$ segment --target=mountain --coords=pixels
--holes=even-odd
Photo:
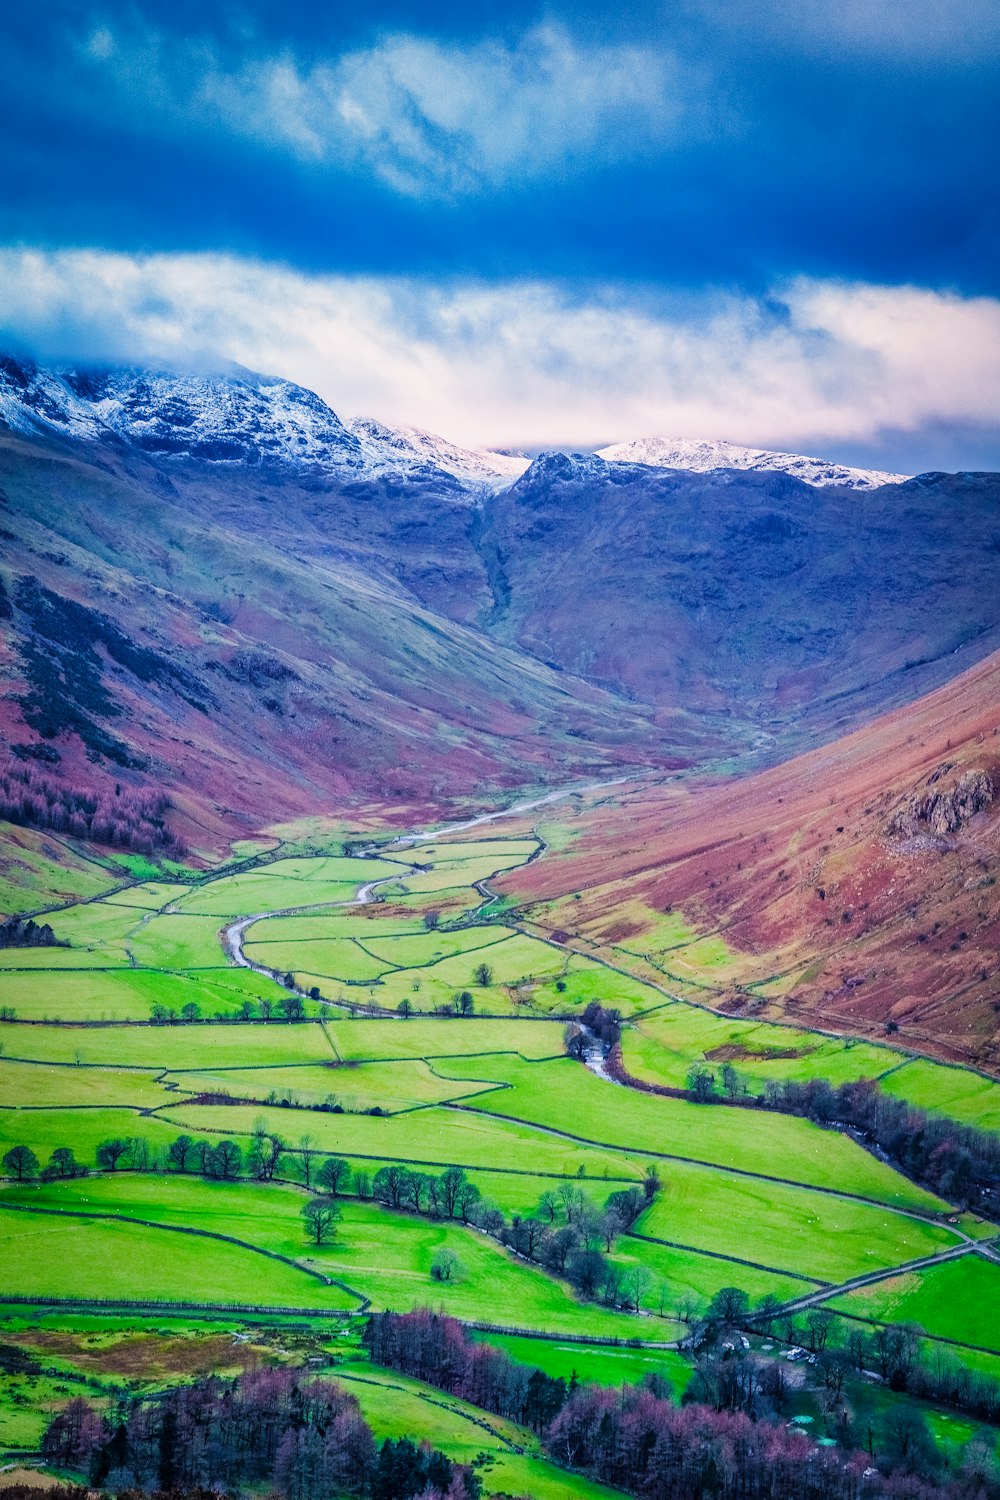
[[[242,370],[202,376],[140,369],[49,369],[9,357],[0,357],[0,420],[12,430],[28,434],[54,433],[94,442],[123,441],[151,456],[199,459],[212,462],[313,471],[343,478],[375,478],[387,475],[458,480],[471,488],[508,482],[527,467],[528,460],[464,449],[417,428],[389,428],[369,418],[343,423],[321,398],[295,383]]]
[[[788,474],[769,470],[692,473],[609,461],[593,455],[543,454],[513,485],[489,496],[476,542],[488,569],[494,601],[487,628],[497,638],[638,702],[722,716],[737,744],[774,759],[842,733],[875,714],[930,690],[1000,645],[1000,479],[994,475],[928,475],[866,491],[808,485]]]
[[[727,442],[653,437],[622,442],[598,450],[598,456],[610,462],[626,462],[654,467],[705,473],[721,470],[768,471],[785,473],[813,486],[835,486],[858,490],[870,490],[889,484],[903,483],[908,476],[874,470],[853,468],[828,461],[801,455],[742,447]]]
[[[1000,480],[990,475],[928,475],[863,491],[809,484],[777,469],[689,472],[564,453],[525,459],[464,450],[423,432],[340,418],[318,397],[290,383],[241,371],[208,375],[44,367],[0,360],[1,727],[22,765],[38,762],[56,775],[167,788],[185,839],[196,848],[275,816],[370,801],[406,809],[465,805],[508,789],[599,777],[621,767],[747,769],[816,746],[932,689],[1000,645]]]
[[[110,377],[77,405],[65,395],[84,379],[36,372],[15,411],[7,385],[8,429],[0,431],[0,737],[13,750],[15,765],[101,795],[118,785],[166,791],[172,802],[171,824],[191,849],[217,850],[242,830],[301,813],[337,812],[371,802],[405,820],[529,786],[592,778],[625,764],[682,764],[705,735],[677,714],[675,734],[645,709],[490,639],[473,622],[491,598],[473,540],[477,514],[469,486],[425,464],[373,474],[360,463],[338,472],[324,454],[358,454],[360,441],[323,409],[242,378],[204,406],[205,381],[181,411],[186,382],[155,401],[156,381]],[[314,437],[319,462],[288,458],[288,435]],[[226,436],[227,400],[239,419]],[[267,410],[281,413],[274,428],[263,421]],[[56,393],[66,422],[52,417]]]
[[[470,484],[497,488],[511,482],[529,467],[530,459],[526,456],[462,448],[422,429],[411,427],[389,427],[370,417],[348,419],[346,426],[359,440],[369,473],[374,474],[411,465],[422,465],[441,471]]]
[[[540,930],[557,931],[672,989],[732,1014],[778,1018],[853,1034],[892,1035],[898,1045],[995,1070],[1000,1064],[996,956],[1000,941],[1000,653],[994,653],[943,687],[841,739],[754,776],[724,780],[680,780],[618,789],[592,811],[576,819],[572,842],[500,883],[517,900],[530,903]],[[690,947],[682,939],[685,923],[713,943]]]

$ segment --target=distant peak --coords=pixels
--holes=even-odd
[[[698,472],[721,470],[769,471],[782,472],[814,486],[839,486],[861,490],[905,482],[910,476],[874,470],[855,468],[809,456],[743,447],[725,441],[650,437],[611,445],[598,450],[597,456],[605,461]]]

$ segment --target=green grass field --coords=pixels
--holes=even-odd
[[[170,1230],[104,1220],[12,1210],[0,1194],[0,1281],[7,1296],[40,1296],[177,1302],[191,1301],[261,1305],[277,1304],[335,1310],[356,1305],[347,1294],[291,1267],[247,1249]]]
[[[988,1130],[1000,1131],[1000,1085],[967,1070],[923,1060],[912,1060],[884,1079],[882,1086],[886,1091],[922,1108],[951,1117],[965,1124]]]
[[[727,1060],[757,1093],[769,1079],[804,1080],[819,1076],[834,1084],[862,1077],[876,1078],[899,1063],[900,1053],[870,1044],[829,1038],[783,1026],[722,1018],[678,1001],[644,1017],[622,1034],[622,1057],[628,1072],[648,1082],[684,1088],[691,1063],[703,1061],[718,1073]]]
[[[422,1060],[337,1064],[330,1056],[323,1063],[310,1066],[236,1068],[211,1072],[175,1072],[165,1080],[179,1089],[193,1093],[226,1092],[233,1096],[264,1101],[272,1094],[315,1108],[332,1098],[346,1110],[358,1112],[378,1106],[391,1113],[478,1093],[479,1084],[441,1078]]]
[[[844,1200],[804,1188],[742,1178],[680,1163],[664,1163],[662,1190],[636,1226],[641,1233],[735,1256],[835,1283],[871,1270],[932,1254],[957,1242],[957,1236],[943,1226],[930,1225],[887,1208]]]
[[[544,1135],[535,1129],[484,1114],[460,1112],[441,1107],[423,1109],[404,1116],[380,1117],[295,1112],[254,1106],[242,1107],[186,1106],[182,1104],[159,1111],[155,1123],[167,1125],[172,1132],[250,1134],[257,1118],[281,1135],[308,1127],[323,1150],[349,1156],[390,1159],[435,1166],[457,1165],[470,1169],[502,1166],[535,1175],[543,1172],[575,1177],[582,1166],[585,1175],[600,1181],[605,1178],[641,1181],[649,1161],[641,1155],[590,1147]]]
[[[558,1342],[516,1335],[501,1335],[483,1332],[473,1335],[477,1340],[504,1349],[516,1362],[541,1369],[552,1377],[565,1379],[568,1384],[574,1372],[580,1382],[618,1386],[624,1381],[639,1383],[647,1374],[654,1373],[670,1381],[677,1397],[682,1394],[691,1376],[691,1366],[688,1360],[673,1351],[643,1348],[609,1347]]]
[[[51,1064],[0,1060],[0,1098],[4,1110],[22,1111],[43,1106],[119,1106],[152,1109],[170,1101],[170,1096],[152,1072],[114,1068],[78,1067],[72,1064]]]
[[[1000,1290],[1000,1266],[971,1254],[924,1271],[911,1272],[847,1294],[828,1303],[832,1310],[888,1321],[911,1322],[921,1326],[930,1335],[957,1341],[1000,1353],[1000,1320],[996,1315]]]
[[[321,1023],[314,1021],[295,1025],[239,1023],[162,1026],[99,1027],[52,1025],[23,1026],[0,1023],[0,1058],[20,1058],[43,1062],[150,1068],[165,1070],[207,1068],[266,1068],[289,1064],[323,1063],[336,1056]],[[185,997],[198,991],[192,985],[181,990]]]
[[[788,1179],[811,1186],[841,1188],[849,1182],[849,1191],[888,1203],[935,1212],[943,1206],[934,1197],[870,1155],[845,1136],[797,1118],[769,1113],[746,1115],[743,1111],[614,1089],[612,1110],[609,1106],[608,1084],[568,1058],[552,1061],[528,1062],[508,1059],[457,1059],[437,1065],[443,1073],[507,1082],[511,1087],[479,1098],[471,1107],[532,1122],[621,1148],[641,1148]]]
[[[481,1471],[485,1494],[530,1495],[535,1500],[611,1500],[620,1493],[576,1475],[568,1475],[544,1458],[535,1455],[538,1449],[532,1434],[491,1415],[487,1418],[490,1428],[501,1435],[499,1440],[483,1429],[481,1411],[453,1397],[442,1398],[440,1391],[404,1376],[359,1362],[356,1366],[339,1366],[335,1373],[346,1380],[378,1438],[419,1435],[460,1463],[470,1463],[485,1452],[491,1460]],[[528,1448],[523,1454],[514,1451],[515,1444]]]
[[[516,1053],[526,1058],[556,1057],[563,1054],[562,1024],[555,1022],[480,1019],[472,1016],[455,1020],[412,1016],[407,1021],[366,1019],[351,1020],[331,1019],[328,1028],[329,1036],[339,1055],[346,1060],[409,1058],[439,1058],[487,1053]]]
[[[731,1062],[757,1089],[773,1078],[882,1076],[888,1091],[970,1122],[1000,1127],[996,1085],[961,1070],[902,1058],[893,1049],[774,1025],[720,1018],[563,947],[467,914],[483,902],[471,882],[521,863],[539,847],[534,839],[429,840],[376,861],[346,858],[338,853],[295,854],[187,886],[138,863],[142,883],[56,914],[52,925],[73,947],[0,954],[4,994],[17,1019],[0,1024],[0,1153],[23,1142],[43,1161],[60,1145],[92,1165],[99,1142],[115,1136],[143,1138],[161,1157],[176,1134],[247,1144],[258,1123],[287,1142],[280,1182],[220,1184],[164,1172],[101,1174],[63,1184],[0,1187],[0,1287],[9,1295],[226,1302],[344,1312],[370,1297],[375,1307],[438,1306],[462,1318],[558,1336],[551,1341],[512,1332],[502,1340],[515,1356],[554,1373],[617,1384],[658,1369],[682,1391],[692,1365],[673,1352],[560,1343],[562,1335],[668,1340],[724,1286],[789,1300],[816,1286],[927,1255],[956,1241],[950,1228],[900,1213],[942,1214],[946,1206],[845,1136],[800,1119],[655,1097],[611,1085],[563,1055],[562,1019],[595,999],[634,1019],[622,1038],[626,1066],[644,1079],[681,1086],[692,1061]],[[574,1181],[599,1209],[611,1190],[640,1182],[654,1162],[663,1185],[654,1203],[611,1252],[615,1265],[645,1274],[641,1317],[579,1300],[565,1282],[473,1230],[346,1197],[336,1238],[320,1248],[306,1242],[302,1224],[302,1143],[341,1156],[370,1175],[391,1161],[437,1171],[458,1164],[507,1215],[540,1212],[540,1196]],[[1000,1269],[970,1255],[924,1274],[896,1277],[830,1303],[833,1310],[920,1321],[931,1332],[1000,1351],[981,1309],[994,1306]],[[229,963],[219,932],[235,916],[352,901],[361,884],[391,877],[390,900],[259,918],[245,935],[248,956],[334,1001],[297,1026],[215,1020],[288,994],[278,983]],[[456,1404],[435,1407],[418,1385],[360,1366],[349,1371],[385,1432],[449,1430],[455,1457],[496,1447]],[[550,1468],[513,1432],[484,1476],[488,1487],[555,1500],[606,1493]],[[719,978],[731,958],[721,941],[700,938],[672,916],[659,921],[648,947],[670,971]],[[336,1002],[395,1008],[405,999],[415,1011],[408,1019],[351,1018]],[[198,1024],[145,1025],[156,1005],[176,1012],[196,1004]],[[455,1280],[433,1281],[430,1262],[443,1247],[458,1256]],[[88,874],[68,865],[70,879],[99,892],[123,872]],[[433,1015],[468,989],[476,1015]],[[230,1095],[246,1105],[192,1105],[193,1094]],[[146,1224],[83,1217],[88,1211],[145,1220]],[[325,1286],[309,1269],[346,1284]],[[411,876],[408,861],[432,867]]]
[[[244,950],[250,960],[276,970],[303,973],[354,985],[375,982],[392,967],[389,963],[375,958],[354,939],[311,940],[292,943],[272,941],[261,943],[247,941]]]
[[[138,964],[171,970],[222,968],[228,963],[220,938],[221,918],[159,913],[154,915],[132,934],[128,941],[129,950]]]
[[[9,1203],[119,1213],[174,1226],[232,1236],[248,1244],[285,1255],[321,1271],[372,1298],[374,1304],[402,1310],[431,1303],[464,1318],[482,1317],[484,1305],[503,1310],[497,1322],[549,1332],[628,1337],[635,1331],[635,1318],[578,1301],[564,1284],[507,1252],[494,1241],[456,1223],[440,1223],[346,1199],[334,1241],[318,1248],[306,1241],[299,1213],[305,1195],[287,1186],[207,1183],[191,1177],[126,1175],[0,1192],[0,1233],[34,1246],[33,1258],[63,1254],[65,1227],[106,1222],[2,1211]],[[260,1286],[251,1298],[246,1289],[252,1284],[231,1262],[238,1248],[210,1238],[179,1234],[165,1241],[166,1230],[111,1224],[112,1230],[136,1229],[136,1255],[152,1254],[158,1245],[165,1264],[157,1268],[149,1296],[184,1301],[193,1244],[203,1260],[202,1300],[226,1300],[205,1288],[220,1286],[225,1275],[241,1276],[229,1300],[308,1306],[351,1306],[342,1296],[331,1302],[328,1290],[293,1268],[260,1255],[256,1269]],[[445,1247],[457,1254],[459,1269],[453,1281],[437,1283],[430,1274],[434,1254]],[[9,1294],[37,1294],[38,1270],[4,1284]],[[0,1276],[9,1262],[0,1243]],[[34,1240],[17,1239],[29,1232],[18,1224],[27,1220]],[[155,1240],[143,1249],[142,1235],[151,1233]],[[300,1281],[307,1295],[298,1301]],[[120,1289],[102,1295],[129,1295]],[[183,1248],[175,1252],[174,1237]]]

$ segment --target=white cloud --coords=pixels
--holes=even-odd
[[[169,360],[181,363],[230,360],[310,386],[344,414],[367,413],[436,430],[455,440],[478,444],[587,447],[640,435],[690,436],[789,447],[871,442],[887,431],[917,432],[936,423],[995,428],[1000,390],[1000,301],[916,289],[798,279],[761,300],[719,291],[676,305],[626,287],[591,288],[586,294],[554,283],[432,284],[414,280],[305,275],[286,268],[219,255],[158,255],[145,258],[100,252],[0,250],[0,329],[45,356]]]
[[[467,45],[407,34],[389,35],[372,46],[306,64],[291,54],[249,57],[227,65],[204,42],[168,47],[157,33],[143,30],[112,32],[102,24],[83,41],[78,53],[140,110],[152,105],[164,117],[224,128],[239,138],[256,140],[314,163],[367,167],[396,190],[413,195],[456,195],[534,179],[553,170],[630,158],[671,138],[683,113],[680,69],[670,54],[638,46],[578,44],[562,26],[540,25],[511,42],[488,37]]]

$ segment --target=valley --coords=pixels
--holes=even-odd
[[[1000,1410],[1000,1054],[996,969],[1000,713],[995,474],[903,476],[728,445],[642,440],[589,454],[496,455],[334,412],[308,390],[239,370],[220,377],[57,369],[7,360],[0,367],[2,727],[0,782],[0,1457],[42,1480],[98,1472],[124,1433],[225,1388],[253,1405],[257,1384],[296,1411],[320,1385],[380,1463],[435,1464],[473,1495],[608,1498],[640,1483],[591,1433],[643,1421],[680,1464],[741,1432],[746,1454],[780,1451],[791,1495],[813,1471],[823,1500],[887,1495],[952,1495],[996,1453]],[[364,1486],[328,1466],[323,1486],[286,1500],[333,1500]]]
[[[677,1393],[706,1378],[705,1318],[735,1319],[761,1367],[795,1346],[847,1349],[854,1329],[914,1322],[921,1361],[952,1361],[981,1377],[1000,1370],[1000,1346],[976,1312],[1000,1287],[998,1227],[906,1176],[846,1132],[768,1109],[746,1131],[746,1110],[694,1099],[689,1070],[731,1054],[750,1093],[779,1078],[872,1079],[904,1091],[908,1069],[919,1069],[922,1096],[955,1098],[960,1119],[994,1129],[1000,1087],[892,1048],[760,1019],[740,1025],[616,961],[543,937],[501,888],[569,857],[611,800],[638,795],[625,784],[586,787],[468,825],[401,836],[384,827],[358,847],[353,832],[307,821],[265,832],[268,847],[201,874],[176,866],[160,880],[109,881],[105,891],[47,914],[64,947],[0,953],[5,1004],[0,1029],[0,1142],[8,1176],[0,1192],[0,1307],[5,1337],[29,1352],[59,1334],[71,1380],[87,1347],[135,1342],[196,1350],[220,1329],[242,1328],[269,1361],[291,1341],[355,1390],[377,1433],[396,1436],[424,1409],[443,1449],[459,1462],[477,1461],[487,1492],[512,1475],[540,1497],[594,1492],[581,1477],[568,1481],[523,1430],[470,1444],[465,1407],[438,1422],[432,1387],[358,1362],[358,1315],[432,1307],[557,1378],[622,1380],[654,1373]],[[670,1083],[674,1097],[655,1097],[598,1076],[569,1055],[574,1027],[597,1007],[622,1017],[618,1055],[630,1071]],[[835,1429],[845,1402],[828,1403],[809,1376],[779,1408]],[[33,1428],[0,1398],[0,1444],[30,1450]],[[902,1392],[875,1425],[884,1444],[911,1397]],[[313,1239],[302,1208],[318,1201],[331,1211],[328,1229]],[[863,1376],[853,1376],[852,1410],[871,1398]]]

